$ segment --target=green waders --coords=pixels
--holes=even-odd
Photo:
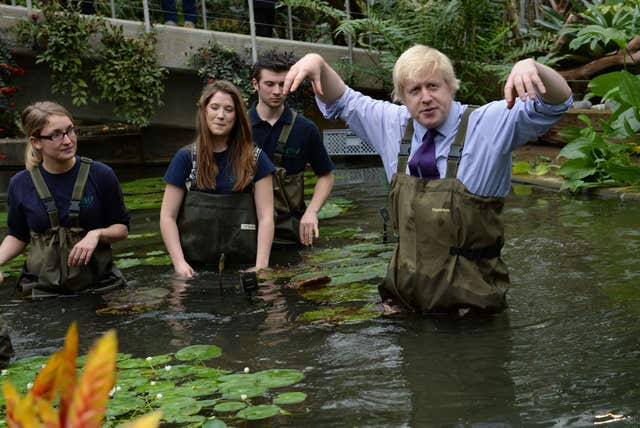
[[[413,130],[413,123],[410,119],[399,153],[397,173],[392,178],[390,196],[393,225],[400,238],[389,265],[387,275],[379,290],[383,299],[390,298],[396,303],[419,312],[450,312],[462,307],[475,308],[489,312],[499,312],[506,308],[506,295],[509,285],[508,270],[499,255],[504,242],[503,224],[500,216],[505,198],[495,197],[484,197],[471,194],[456,177],[458,163],[462,152],[469,115],[472,109],[467,107],[448,158],[446,179],[428,181],[404,174]]]
[[[3,368],[7,366],[11,358],[14,354],[12,343],[10,338],[7,325],[4,319],[0,316],[0,368]]]
[[[304,200],[304,171],[294,174],[289,175],[284,167],[282,167],[282,159],[286,144],[294,124],[298,113],[293,110],[291,123],[283,126],[279,136],[273,159],[276,169],[273,178],[274,201],[275,215],[275,238],[281,241],[300,243],[299,227],[300,220],[306,208]]]
[[[60,226],[58,212],[54,201],[38,167],[31,169],[30,174],[40,198],[48,212],[51,228],[42,233],[31,233],[30,247],[23,271],[16,285],[26,297],[45,297],[51,295],[72,294],[89,289],[93,291],[105,291],[126,285],[125,279],[113,262],[111,247],[108,243],[99,243],[95,249],[89,264],[85,266],[68,266],[67,262],[69,254],[75,245],[86,236],[86,231],[80,227],[79,217],[81,200],[83,196],[92,160],[87,158],[81,158],[81,164],[73,190],[69,209],[70,227]]]
[[[186,193],[181,206],[177,221],[181,246],[186,260],[191,263],[206,265],[218,265],[221,254],[225,254],[225,262],[233,264],[254,263],[257,251],[257,230],[258,224],[252,188],[251,191],[228,194],[216,194],[194,190],[196,175],[196,145],[191,143],[190,148],[192,155],[192,170],[186,184]],[[257,162],[261,149],[254,148],[254,157]]]

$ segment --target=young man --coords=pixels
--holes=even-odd
[[[286,105],[286,96],[283,89],[287,73],[291,65],[295,63],[295,58],[290,54],[271,51],[261,56],[253,67],[253,84],[258,96],[258,101],[249,111],[255,143],[263,149],[278,169],[274,178],[274,201],[276,209],[276,239],[298,241],[305,245],[311,245],[314,237],[319,237],[318,219],[317,215],[331,192],[333,185],[333,164],[324,146],[319,130],[315,124],[301,115],[295,112]],[[305,208],[303,173],[308,163],[318,178],[309,206]]]
[[[492,102],[474,109],[453,100],[459,84],[449,59],[439,51],[422,45],[417,45],[402,53],[393,69],[394,99],[403,105],[373,99],[349,88],[332,68],[318,54],[308,54],[291,68],[285,82],[285,93],[296,89],[304,79],[311,79],[319,106],[326,118],[342,118],[356,134],[373,145],[381,156],[387,176],[391,182],[390,201],[394,226],[399,236],[399,242],[388,268],[387,278],[380,287],[382,300],[421,312],[458,312],[463,314],[473,308],[489,312],[500,312],[506,307],[506,294],[509,284],[508,272],[500,256],[504,240],[503,224],[500,215],[505,197],[510,190],[511,168],[511,153],[515,148],[544,134],[572,104],[571,90],[565,80],[555,71],[528,58],[514,65],[504,88],[504,100]]]

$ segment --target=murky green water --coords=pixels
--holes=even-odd
[[[175,351],[190,344],[210,343],[223,347],[224,353],[215,363],[229,370],[280,368],[302,369],[307,377],[294,389],[308,393],[308,400],[290,415],[268,420],[259,426],[484,427],[575,427],[588,426],[612,420],[611,412],[621,419],[606,426],[640,426],[640,268],[640,203],[578,199],[537,189],[519,188],[508,199],[504,215],[507,239],[504,255],[511,270],[512,287],[508,296],[509,310],[489,320],[467,319],[457,321],[406,316],[384,317],[347,324],[323,323],[314,325],[300,320],[305,312],[322,308],[318,303],[303,299],[295,290],[273,285],[265,286],[252,302],[236,292],[237,272],[226,271],[223,276],[224,292],[221,297],[216,273],[204,273],[189,283],[173,279],[170,267],[136,266],[124,271],[136,289],[152,287],[167,290],[169,294],[151,309],[138,313],[108,314],[95,312],[105,302],[97,295],[32,302],[13,299],[8,285],[0,290],[2,311],[9,324],[17,356],[47,355],[59,347],[70,321],[78,320],[82,346],[86,347],[106,329],[117,328],[121,351],[142,357]],[[382,224],[377,210],[387,202],[380,168],[363,168],[355,170],[339,170],[334,196],[353,199],[358,207],[334,219],[323,221],[322,226],[360,226],[364,232],[381,232]],[[142,254],[163,248],[158,235],[143,239],[133,239],[117,245],[117,252]],[[131,233],[157,232],[158,211],[152,210],[134,213]],[[296,261],[296,257],[280,251],[273,258],[281,264]],[[323,239],[311,253],[331,244]]]

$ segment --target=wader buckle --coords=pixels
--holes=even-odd
[[[448,156],[448,159],[456,161],[459,161],[461,157],[462,153],[462,146],[456,145],[452,145],[450,149],[450,152]]]
[[[48,214],[51,213],[56,212],[57,210],[53,197],[49,196],[50,197],[44,198],[42,199]]]

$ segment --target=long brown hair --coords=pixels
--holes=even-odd
[[[25,149],[25,167],[29,170],[39,165],[43,160],[41,151],[34,148],[30,141],[31,137],[37,138],[42,130],[47,124],[51,116],[67,116],[73,124],[73,118],[65,108],[59,104],[51,101],[39,101],[27,106],[23,111],[21,115],[21,122],[23,130],[27,137],[27,141]]]
[[[215,189],[217,176],[219,169],[216,163],[213,148],[213,138],[206,121],[206,110],[211,97],[220,91],[230,95],[233,100],[236,115],[234,124],[228,137],[228,151],[236,181],[232,190],[239,191],[245,188],[252,180],[256,171],[256,164],[253,154],[253,147],[252,130],[249,120],[247,111],[239,91],[232,83],[224,80],[217,80],[204,87],[198,103],[198,111],[196,123],[196,145],[197,149],[196,184],[197,188],[206,188]]]

